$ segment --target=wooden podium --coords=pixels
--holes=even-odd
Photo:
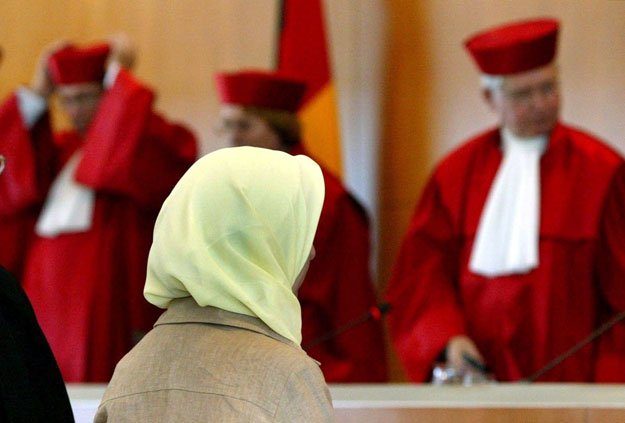
[[[338,422],[361,423],[375,422],[390,423],[459,423],[524,422],[592,423],[625,422],[625,385],[555,384],[492,384],[468,386],[444,385],[389,384],[385,385],[332,385],[331,392]]]
[[[374,384],[370,385],[329,385],[336,413],[336,420],[340,423],[492,423],[614,423],[625,422],[625,385],[553,384],[492,384],[468,386],[441,386],[410,384]],[[67,386],[77,423],[91,422],[105,388],[104,385],[71,385]]]

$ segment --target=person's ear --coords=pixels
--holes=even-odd
[[[491,89],[483,88],[482,91],[482,96],[485,102],[492,108],[493,106],[493,93]]]

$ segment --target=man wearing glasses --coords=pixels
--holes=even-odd
[[[194,161],[197,153],[195,136],[183,126],[169,122],[153,110],[154,92],[130,74],[135,50],[124,36],[116,36],[107,42],[82,47],[63,42],[54,43],[42,53],[30,87],[21,87],[0,106],[0,150],[7,156],[7,165],[0,186],[0,260],[22,282],[67,382],[106,382],[112,374],[115,364],[154,323],[159,311],[143,301],[142,292],[154,221],[162,203],[178,179]],[[71,130],[52,133],[47,105],[54,94],[71,124]]]
[[[559,72],[555,59],[559,23],[553,19],[537,19],[504,25],[483,31],[468,39],[465,45],[481,71],[484,99],[498,118],[500,125],[468,140],[439,164],[430,178],[410,224],[387,291],[388,299],[395,307],[390,319],[391,336],[411,380],[428,381],[434,362],[444,361],[459,372],[489,368],[498,381],[512,381],[527,378],[589,335],[599,325],[625,308],[625,219],[625,163],[617,153],[592,135],[560,122]],[[541,376],[540,381],[577,382],[625,382],[625,327],[618,326]]]

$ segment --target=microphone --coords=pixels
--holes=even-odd
[[[488,374],[491,371],[489,367],[471,355],[463,351],[462,356],[463,360],[472,367],[477,370],[484,374]]]
[[[529,376],[519,381],[522,383],[529,383],[533,382],[546,373],[577,352],[582,348],[600,336],[619,322],[625,319],[625,309],[619,313],[615,315],[608,321],[601,325],[587,336],[586,338],[575,344],[569,349],[549,362],[541,368]]]
[[[353,328],[370,320],[379,321],[387,313],[390,311],[391,307],[390,303],[380,303],[369,308],[369,310],[362,315],[331,331],[303,345],[302,348],[306,349],[314,347],[335,337]]]

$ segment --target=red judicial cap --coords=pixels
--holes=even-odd
[[[300,106],[307,86],[304,81],[285,75],[273,72],[251,70],[228,73],[219,73],[215,77],[218,92],[223,103],[283,110],[296,113]]]
[[[80,48],[73,46],[66,47],[56,52],[49,58],[48,67],[53,82],[60,85],[101,81],[104,78],[106,62],[109,54],[109,46],[106,44],[99,44],[84,48]]]
[[[555,57],[559,24],[557,20],[549,18],[543,18],[506,24],[485,30],[474,35],[465,41],[465,46],[469,51],[482,72],[491,75],[509,75],[533,69],[549,64]]]

